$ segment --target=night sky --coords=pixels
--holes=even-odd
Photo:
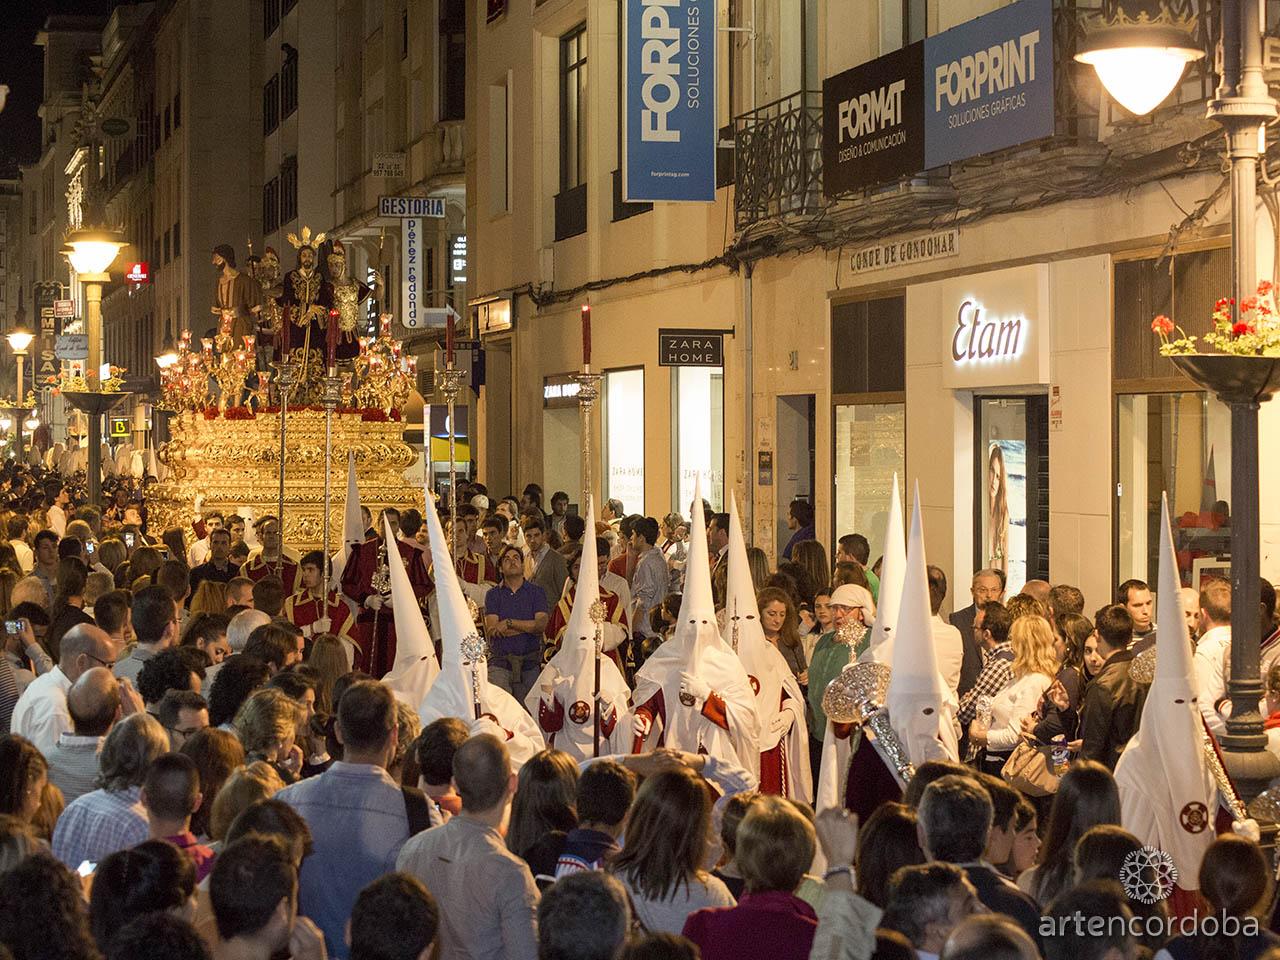
[[[0,116],[0,176],[16,176],[15,163],[33,161],[39,155],[39,121],[37,113],[42,93],[42,50],[33,44],[34,37],[49,15],[59,14],[96,15],[106,16],[117,4],[117,0],[8,0],[2,3],[3,14],[0,18],[0,48],[5,54],[0,60],[0,82],[10,87],[7,104]]]

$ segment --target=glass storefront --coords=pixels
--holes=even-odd
[[[644,368],[607,371],[604,375],[603,415],[605,432],[603,499],[620,499],[626,513],[645,513],[644,494],[644,443],[645,439],[644,396]]]
[[[892,493],[893,476],[897,472],[903,495],[907,495],[905,468],[905,404],[901,403],[837,404],[834,409],[835,437],[834,453],[835,517],[837,536],[855,532],[863,533],[871,541],[873,562],[883,549],[882,540]]]
[[[1159,532],[1162,492],[1168,494],[1177,561],[1184,586],[1193,586],[1205,569],[1220,570],[1228,558],[1230,547],[1230,412],[1224,405],[1204,392],[1192,391],[1177,393],[1147,394],[1119,394],[1117,400],[1118,581],[1136,577],[1154,584],[1158,578]]]
[[[578,385],[569,373],[543,378],[543,489],[548,502],[555,491],[567,492],[572,504],[577,504],[581,498],[581,452],[582,448],[581,421],[578,399]]]
[[[698,474],[702,476],[702,494],[716,512],[724,511],[724,384],[722,368],[674,367],[672,371],[672,396],[671,405],[676,442],[673,446],[673,508],[685,516],[693,500],[695,484]]]

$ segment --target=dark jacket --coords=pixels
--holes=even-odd
[[[962,637],[963,657],[957,691],[957,696],[962,696],[973,687],[983,667],[982,653],[974,634],[974,623],[976,616],[976,605],[970,605],[951,614],[949,620],[950,624],[958,629]]]
[[[1113,770],[1123,747],[1138,728],[1147,688],[1130,677],[1130,667],[1135,655],[1130,649],[1111,654],[1098,674],[1086,688],[1080,711],[1081,758],[1099,761]]]
[[[992,912],[1007,916],[1024,929],[1036,944],[1040,944],[1039,931],[1040,911],[1034,900],[987,864],[969,864],[962,867],[976,890],[979,900]]]

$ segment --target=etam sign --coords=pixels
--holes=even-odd
[[[951,356],[955,363],[977,362],[982,363],[993,361],[1016,359],[1024,343],[1024,326],[1030,325],[1025,316],[1018,314],[1006,317],[996,317],[985,311],[981,304],[971,299],[966,299],[960,305],[951,344]]]
[[[1048,384],[1050,331],[1049,272],[1048,265],[1032,265],[910,286],[907,295],[908,326],[925,322],[921,314],[928,313],[945,385],[957,389],[1039,385]]]

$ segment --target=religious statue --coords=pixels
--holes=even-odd
[[[242,337],[255,335],[255,317],[260,311],[261,292],[257,281],[250,275],[237,270],[234,250],[227,244],[219,244],[212,250],[212,263],[215,269],[217,278],[211,312],[218,320],[215,339],[220,350],[230,349],[231,345],[243,342]]]
[[[340,241],[335,241],[327,258],[327,264],[334,306],[338,312],[337,321],[339,335],[336,350],[336,358],[339,362],[353,360],[360,352],[359,338],[361,314],[361,308],[371,295],[381,299],[382,293],[382,279],[374,273],[374,288],[348,275],[348,267],[345,248]]]
[[[258,315],[257,340],[260,358],[265,354],[266,361],[260,359],[259,367],[265,369],[271,358],[272,346],[279,337],[282,312],[280,302],[283,292],[280,259],[274,248],[267,246],[260,258],[250,257],[249,268],[260,288],[260,308]]]
[[[280,346],[282,355],[287,353],[298,365],[299,403],[312,402],[304,398],[319,392],[319,379],[324,373],[324,349],[326,341],[328,313],[333,304],[333,290],[317,269],[317,248],[325,238],[324,232],[312,235],[309,227],[302,227],[301,235],[289,234],[288,239],[298,252],[297,267],[285,276],[280,301],[283,311]]]

